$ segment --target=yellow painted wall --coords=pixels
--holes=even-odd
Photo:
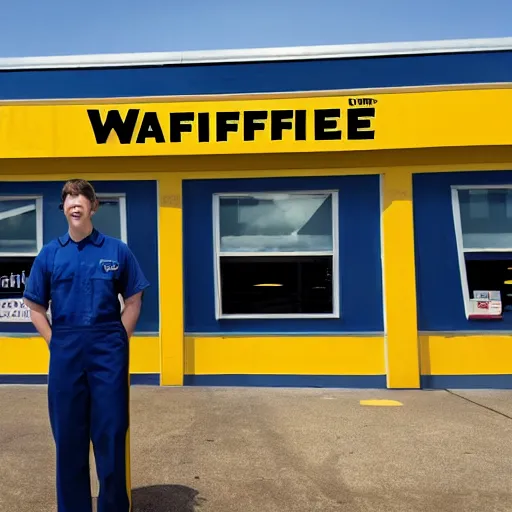
[[[368,108],[375,109],[374,117],[364,117],[371,125],[363,130],[374,130],[375,136],[370,139],[348,139],[348,126],[351,95],[324,97],[317,96],[275,99],[253,99],[227,100],[220,98],[210,101],[169,103],[141,101],[137,103],[86,104],[50,104],[0,105],[0,158],[44,158],[53,157],[247,154],[341,151],[360,151],[390,149],[495,145],[512,145],[509,121],[512,117],[512,88],[449,90],[430,92],[394,92],[387,94],[375,94],[371,92],[355,95],[372,101]],[[109,110],[117,110],[124,120],[131,108],[136,117],[133,133],[128,144],[121,144],[117,135],[111,133],[105,143],[96,141],[88,111],[97,110],[103,123]],[[306,138],[296,137],[294,129],[284,130],[281,140],[271,140],[271,110],[304,110],[306,114]],[[315,135],[315,110],[340,109],[333,122],[333,129],[341,131],[341,138],[332,140],[319,140]],[[153,139],[136,142],[145,112],[156,113],[165,140],[159,143]],[[189,134],[184,132],[180,142],[170,142],[170,113],[189,112],[195,115]],[[269,114],[263,130],[257,130],[253,141],[243,140],[244,111],[264,111]],[[216,141],[216,116],[217,112],[235,112],[240,114],[237,131],[229,133],[226,141]],[[198,113],[209,113],[210,142],[199,142],[198,135]],[[294,116],[293,127],[299,122]]]
[[[185,374],[192,375],[241,374],[329,375],[385,375],[383,337],[353,336],[312,337],[290,336],[207,337],[190,336],[185,338]]]
[[[414,238],[412,196],[412,172],[408,169],[391,169],[383,174],[381,182],[382,208],[381,228],[382,234],[382,248],[385,331],[385,346],[387,385],[392,388],[416,388],[420,387],[418,341],[417,336],[416,288],[415,277]]]
[[[183,283],[182,240],[182,176],[169,174],[160,179],[158,188],[159,208],[159,243],[160,253],[159,258],[160,322],[161,346],[161,384],[166,385],[183,385],[184,317]]]
[[[441,333],[434,335],[420,335],[421,359],[421,375],[455,375],[512,374],[512,337],[508,335],[485,334],[471,335],[452,335]]]
[[[345,175],[377,174],[393,171],[430,172],[442,172],[508,170],[512,169],[512,145],[501,147],[486,146],[480,147],[388,150],[365,152],[347,152],[341,156],[332,152],[315,154],[311,153],[296,155],[279,154],[271,155],[233,155],[107,158],[64,158],[0,160],[0,181],[61,181],[78,176],[91,180],[122,180],[153,179],[160,180],[172,177],[182,179],[205,179]]]
[[[0,375],[19,374],[48,374],[49,352],[46,342],[40,337],[5,337],[0,337]],[[160,340],[158,336],[150,337],[142,337],[134,336],[130,341],[130,373],[160,373]]]

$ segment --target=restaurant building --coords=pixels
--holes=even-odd
[[[0,383],[46,383],[49,349],[35,331],[20,298],[34,258],[43,245],[66,231],[66,220],[59,209],[61,184],[71,177],[91,180],[102,200],[95,221],[98,230],[127,242],[151,283],[131,346],[131,376],[134,384],[296,386],[378,388],[512,388],[512,38],[499,39],[254,50],[0,59]]]

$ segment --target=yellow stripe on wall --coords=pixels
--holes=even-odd
[[[49,350],[43,339],[38,337],[1,337],[0,342],[0,374],[48,374]],[[130,341],[130,373],[160,373],[160,340],[159,336],[149,337],[141,337],[135,336]]]
[[[400,171],[393,169],[385,172],[382,181],[382,236],[383,240],[382,247],[384,299],[386,338],[387,380],[388,388],[420,388],[419,366],[419,354],[417,338],[416,292],[414,246],[414,228],[412,194],[412,174],[407,168]]]
[[[421,361],[421,375],[471,375],[494,374],[512,374],[512,337],[507,335],[464,335],[454,336],[439,334],[441,335],[420,335]]]
[[[403,172],[407,169],[414,173],[468,172],[510,170],[512,166],[512,146],[448,148],[437,148],[372,152],[346,152],[342,160],[337,153],[305,153],[299,156],[286,154],[263,154],[255,158],[251,155],[175,156],[164,158],[153,156],[138,158],[95,158],[95,172],[91,172],[90,158],[15,159],[2,161],[0,168],[1,181],[43,182],[52,181],[63,182],[76,176],[92,181],[104,181],[163,180],[173,177],[181,179],[224,179],[350,175],[379,174],[390,171]]]
[[[348,96],[296,98],[159,103],[138,102],[130,104],[123,103],[99,104],[0,106],[0,158],[30,158],[108,156],[248,154],[378,150],[412,148],[499,145],[512,145],[509,120],[512,116],[512,89],[484,89],[472,90],[378,94],[370,91],[358,100],[366,100],[368,110],[348,115],[354,107],[354,97]],[[294,114],[292,123],[306,133],[298,137],[294,128],[285,130],[279,140],[271,139],[272,110],[305,111],[304,119]],[[92,124],[104,125],[108,111],[127,120],[126,125],[130,133],[128,140],[122,143],[116,133],[96,138]],[[255,133],[254,140],[244,140],[245,111],[265,111],[267,119]],[[194,117],[180,138],[175,134],[171,143],[170,115],[182,112]],[[230,131],[226,138],[216,135],[218,112],[239,114],[239,121],[230,125],[237,131]],[[317,132],[324,133],[324,128],[320,121],[316,122],[316,112],[330,120],[341,135],[336,138],[318,137]],[[209,134],[208,142],[200,142],[199,113],[208,116],[201,126]],[[352,131],[374,131],[374,137],[366,139],[348,137]],[[162,139],[154,137],[156,132],[161,133]]]
[[[239,374],[335,375],[381,375],[385,374],[383,337],[360,337],[356,336],[336,337],[278,337],[274,336],[256,337],[195,337],[187,336],[185,340],[185,374],[192,375]]]
[[[183,385],[183,337],[184,327],[182,237],[183,226],[182,221],[182,180],[180,175],[175,176],[170,174],[160,180],[158,190],[159,210],[159,290],[161,349],[161,385]]]
[[[130,339],[130,373],[160,373],[160,340],[159,336],[147,337],[138,337],[136,336]]]

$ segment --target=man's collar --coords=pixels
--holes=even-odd
[[[89,242],[96,246],[101,246],[104,240],[104,236],[98,231],[94,228],[91,234],[80,242],[84,244]],[[59,241],[62,246],[66,246],[71,240],[69,232],[59,238]]]
[[[70,238],[69,233],[66,233],[66,234],[59,237],[59,241],[62,246],[64,246],[68,244],[70,240]]]

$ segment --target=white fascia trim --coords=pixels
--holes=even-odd
[[[388,43],[376,43],[270,48],[167,52],[128,53],[122,54],[101,54],[58,56],[0,58],[0,70],[45,69],[152,66],[228,63],[330,59],[427,54],[458,53],[512,50],[512,36],[502,38],[468,39]]]

